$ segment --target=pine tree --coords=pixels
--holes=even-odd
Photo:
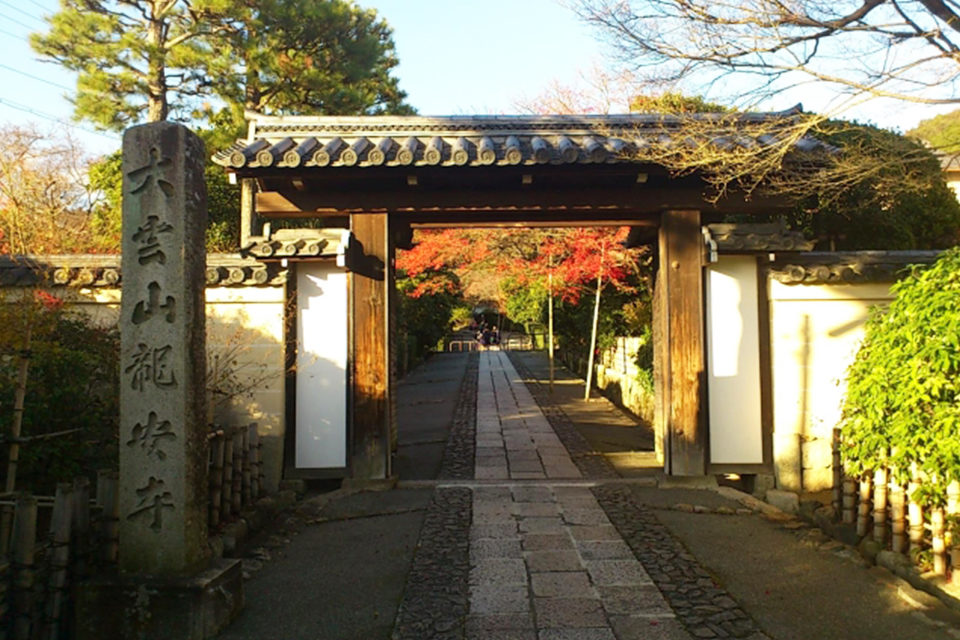
[[[229,3],[222,0],[125,0],[61,0],[61,10],[49,18],[50,30],[44,34],[33,34],[30,41],[33,48],[44,57],[78,73],[76,94],[74,100],[76,118],[90,121],[100,128],[119,130],[141,121],[162,121],[170,116],[171,105],[179,112],[186,110],[191,100],[205,93],[205,78],[209,65],[199,63],[210,58],[209,40],[205,38],[213,33],[211,16],[222,13]]]
[[[61,0],[61,10],[49,18],[50,31],[31,36],[31,44],[40,55],[78,73],[74,116],[103,128],[119,130],[139,122],[206,117],[234,127],[242,122],[244,110],[268,113],[412,113],[391,73],[397,62],[390,27],[372,10],[365,10],[346,0],[114,0]],[[227,118],[219,115],[213,105],[216,98],[226,103]]]
[[[410,113],[413,109],[403,104],[404,94],[390,73],[397,64],[391,29],[373,10],[363,9],[345,0],[250,0],[225,21],[223,28],[229,35],[229,52],[232,72],[218,77],[214,87],[217,95],[228,103],[253,112],[279,114],[345,114]]]

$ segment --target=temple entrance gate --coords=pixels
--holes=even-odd
[[[714,203],[704,198],[705,183],[698,175],[674,176],[663,167],[637,161],[636,149],[664,137],[676,123],[668,116],[628,115],[622,116],[460,117],[255,117],[248,137],[215,157],[243,187],[242,250],[265,260],[282,260],[296,266],[335,260],[345,272],[346,346],[341,413],[345,420],[343,468],[296,467],[296,443],[306,427],[295,403],[287,418],[295,433],[286,463],[289,476],[347,475],[363,478],[388,477],[395,434],[391,332],[395,249],[409,245],[413,229],[420,227],[547,226],[629,225],[632,243],[651,245],[657,257],[654,321],[656,383],[658,402],[656,426],[664,442],[664,469],[670,475],[697,476],[711,471],[706,383],[705,268],[711,258],[704,227],[728,214],[770,213],[784,203],[728,196]],[[272,220],[314,220],[325,232],[310,229],[271,231]],[[754,472],[771,464],[766,444],[761,461],[744,459],[742,467]],[[336,257],[331,254],[321,234],[341,233]],[[725,472],[738,469],[736,457],[723,461]]]

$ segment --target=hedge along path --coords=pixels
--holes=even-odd
[[[914,267],[908,276],[891,287],[895,297],[887,309],[874,308],[867,322],[863,343],[848,373],[839,447],[846,474],[855,482],[844,482],[845,520],[850,518],[851,494],[856,481],[860,483],[857,531],[862,537],[872,532],[874,541],[882,546],[890,542],[895,551],[904,551],[904,533],[909,522],[909,551],[916,560],[932,551],[932,568],[936,574],[946,574],[948,545],[953,546],[954,568],[960,566],[958,518],[960,511],[960,248],[949,249],[929,268]],[[901,493],[908,505],[902,507]]]

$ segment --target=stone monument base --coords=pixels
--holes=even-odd
[[[163,579],[151,576],[121,575],[93,578],[78,585],[76,605],[76,639],[81,640],[116,638],[144,640],[204,640],[218,634],[238,615],[244,604],[241,564],[240,560],[216,560],[210,568],[192,577]]]

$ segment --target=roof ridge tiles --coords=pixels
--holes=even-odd
[[[411,133],[419,131],[437,134],[441,131],[459,132],[471,130],[493,135],[495,131],[509,132],[542,130],[567,131],[578,129],[594,132],[598,129],[647,125],[659,126],[682,123],[686,119],[751,122],[788,118],[803,113],[799,106],[784,111],[774,112],[726,112],[683,114],[658,113],[513,115],[425,116],[269,116],[251,114],[251,136],[255,138],[264,133],[296,132],[300,134],[335,132],[378,132]]]
[[[771,113],[709,113],[684,115],[650,114],[498,116],[251,116],[250,136],[213,156],[217,163],[233,169],[364,166],[456,166],[557,164],[630,162],[634,160],[625,150],[643,148],[650,144],[669,145],[688,116],[716,126],[715,141],[735,140],[737,124],[775,122],[803,113],[799,106],[786,111]],[[799,141],[796,148],[806,151],[822,148],[822,143],[812,139]],[[381,151],[373,148],[373,140],[383,143],[386,138],[388,142]],[[752,135],[740,135],[749,143],[758,144]]]

